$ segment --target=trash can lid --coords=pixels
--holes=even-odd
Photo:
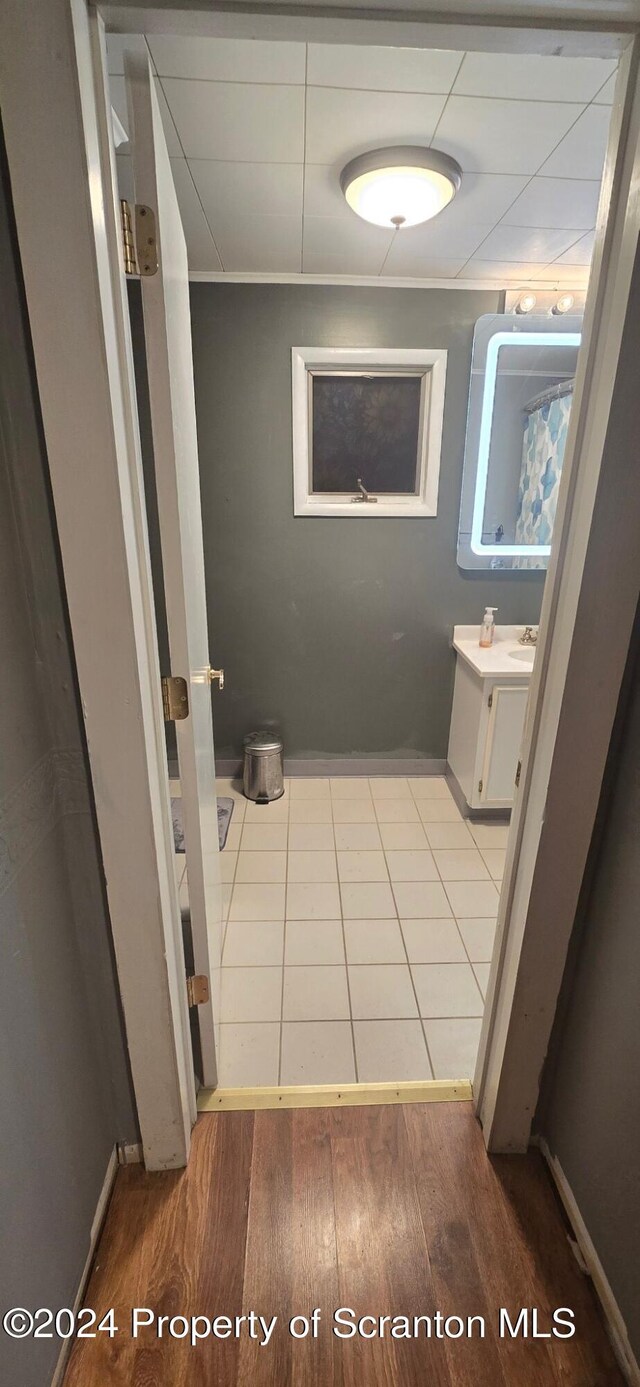
[[[264,753],[271,752],[280,752],[283,748],[283,744],[282,739],[271,733],[266,731],[260,731],[246,734],[244,741],[245,750]]]

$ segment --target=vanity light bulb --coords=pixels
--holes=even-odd
[[[527,292],[522,294],[516,305],[515,309],[516,313],[525,314],[532,312],[536,305],[537,300],[535,294],[531,292]]]
[[[566,293],[561,295],[552,309],[552,313],[555,315],[562,315],[571,311],[574,305],[574,296],[570,293]]]

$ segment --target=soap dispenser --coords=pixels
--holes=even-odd
[[[486,607],[480,630],[479,646],[483,648],[488,648],[492,646],[494,638],[495,628],[494,614],[498,609],[495,607]]]

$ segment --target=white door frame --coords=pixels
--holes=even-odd
[[[3,116],[42,408],[89,751],[129,1050],[147,1163],[154,1167],[185,1163],[193,1098],[176,895],[134,388],[116,212],[100,120],[105,94],[96,92],[89,45],[101,42],[101,24],[81,0],[6,0],[1,73]],[[585,863],[640,584],[637,564],[638,502],[624,479],[624,424],[633,425],[634,395],[622,401],[617,452],[605,437],[630,347],[622,340],[640,219],[638,38],[627,52],[616,101],[587,310],[580,374],[567,449],[557,537],[545,591],[542,640],[534,672],[521,789],[516,811],[476,1083],[478,1111],[492,1150],[522,1150],[527,1142]],[[495,26],[406,21],[268,13],[269,9],[221,14],[102,5],[112,28],[271,37],[547,52],[558,47],[559,27],[525,31],[501,15]],[[562,52],[616,55],[629,43],[629,25],[615,33],[590,33],[586,26],[562,34]],[[588,716],[588,758],[575,763],[576,731]],[[583,613],[599,559],[598,597],[586,631]],[[597,697],[593,698],[594,652],[607,650],[597,667]],[[615,563],[601,561],[613,534]],[[612,23],[605,5],[591,21]],[[574,813],[567,852],[567,806]]]

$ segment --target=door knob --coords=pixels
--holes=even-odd
[[[210,684],[218,680],[219,690],[222,691],[224,687],[225,678],[224,669],[214,669],[210,666],[207,667],[207,677]]]

